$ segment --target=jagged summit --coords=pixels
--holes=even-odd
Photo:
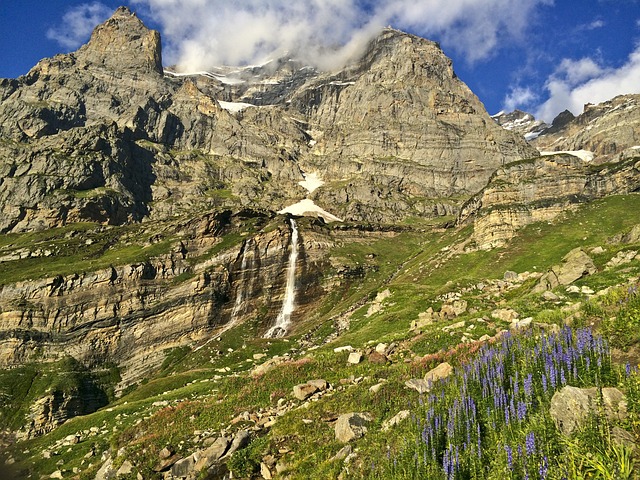
[[[88,44],[80,48],[76,53],[79,62],[102,66],[116,70],[135,70],[141,72],[151,72],[163,73],[161,49],[161,41],[159,32],[147,28],[139,18],[127,7],[122,6],[117,9],[109,19],[95,28]]]

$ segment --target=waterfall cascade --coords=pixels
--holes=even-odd
[[[231,315],[229,324],[234,326],[239,315],[243,312],[245,299],[251,294],[251,273],[247,271],[249,257],[251,252],[250,245],[250,240],[247,240],[244,245],[243,244],[241,266],[238,275],[236,294],[234,305]]]
[[[286,275],[285,295],[282,307],[274,324],[265,334],[264,338],[275,338],[284,336],[290,324],[290,319],[295,307],[295,280],[296,266],[298,255],[298,231],[296,223],[294,219],[290,219],[291,227],[291,238],[290,242],[291,248]]]

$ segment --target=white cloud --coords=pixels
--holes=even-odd
[[[553,0],[435,0],[417,2],[413,0],[251,0],[131,0],[139,7],[146,8],[151,16],[162,26],[165,46],[164,56],[169,63],[175,63],[185,70],[200,70],[222,64],[234,65],[257,63],[268,57],[288,52],[294,55],[304,55],[306,60],[326,69],[344,62],[351,55],[359,53],[363,47],[386,24],[424,36],[440,40],[446,49],[461,52],[470,63],[487,58],[503,45],[524,39],[532,16],[540,6],[553,4]]]
[[[619,94],[640,93],[640,44],[630,55],[625,64],[618,68],[606,68],[597,64],[594,60],[588,58],[577,61],[565,59],[547,81],[545,86],[549,94],[548,100],[538,106],[535,116],[548,122],[552,120],[557,114],[567,109],[576,115],[582,113],[584,105],[588,103],[599,103],[610,99]]]
[[[108,18],[113,13],[112,9],[99,2],[82,4],[66,12],[62,18],[62,24],[48,30],[46,33],[48,39],[54,40],[64,47],[69,49],[73,49],[78,47],[87,40],[95,26]]]
[[[503,109],[509,113],[517,108],[525,108],[529,105],[538,100],[538,96],[530,87],[513,87],[503,101]]]

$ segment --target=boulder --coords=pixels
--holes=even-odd
[[[175,478],[185,478],[189,476],[193,472],[195,468],[196,462],[194,455],[191,455],[178,461],[172,466],[170,471],[171,475]]]
[[[235,435],[227,452],[222,458],[227,458],[237,451],[245,447],[249,444],[251,437],[250,431],[245,430],[239,430]]]
[[[444,362],[439,365],[425,374],[424,379],[427,382],[431,384],[435,383],[438,380],[443,379],[447,377],[453,373],[453,368],[448,362]]]
[[[621,241],[620,243],[627,244],[629,244],[640,243],[640,224],[638,224],[633,227],[630,232],[622,236]]]
[[[466,312],[468,304],[466,300],[456,300],[451,303],[447,303],[443,305],[440,311],[441,317],[451,319],[456,317]]]
[[[230,439],[226,437],[218,437],[211,446],[204,450],[200,451],[194,469],[198,472],[204,469],[207,469],[223,457],[230,443]]]
[[[387,363],[388,363],[388,359],[385,355],[380,353],[376,351],[373,351],[368,357],[368,361],[373,364],[383,365]]]
[[[132,473],[133,469],[133,465],[130,461],[126,460],[125,460],[117,471],[116,474],[117,477],[130,475]]]
[[[560,285],[566,286],[585,276],[598,272],[592,259],[579,247],[572,250],[563,258],[561,263],[553,267],[544,275],[540,278],[539,282],[533,289],[533,293],[541,293],[546,290],[551,290]]]
[[[519,276],[516,272],[510,271],[506,271],[504,274],[503,279],[506,281],[511,282],[515,282],[519,281]]]
[[[518,330],[526,328],[530,326],[533,320],[533,318],[532,317],[528,317],[520,320],[517,319],[512,322],[510,326],[511,331],[512,330]]]
[[[317,387],[308,383],[303,383],[305,384],[300,384],[293,387],[293,396],[299,400],[304,401],[318,391]]]
[[[337,440],[341,442],[346,443],[364,436],[367,431],[366,425],[371,421],[370,415],[365,413],[347,413],[339,416],[336,422],[335,429],[335,435]]]
[[[415,390],[422,394],[429,392],[431,388],[431,384],[423,379],[411,379],[405,382],[405,384],[407,387]]]
[[[555,393],[551,400],[550,413],[556,425],[564,435],[570,435],[583,426],[591,413],[595,412],[598,407],[599,393],[597,388],[581,388],[566,386]],[[624,420],[627,415],[627,403],[624,394],[616,388],[602,388],[602,393],[604,412],[609,420]]]
[[[517,312],[512,309],[508,308],[506,309],[499,309],[495,310],[491,313],[491,317],[500,320],[507,322],[511,322],[518,318],[519,316],[518,312]]]
[[[358,352],[351,352],[348,358],[348,363],[351,364],[358,364],[362,362],[363,357],[362,353]]]
[[[311,396],[315,393],[319,391],[325,391],[328,387],[328,382],[323,379],[318,379],[314,380],[311,380],[303,384],[300,384],[293,387],[293,394],[297,399],[301,400],[305,400]]]

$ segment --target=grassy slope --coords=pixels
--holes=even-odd
[[[324,378],[341,391],[303,409],[291,411],[277,421],[264,442],[255,442],[246,453],[258,459],[264,453],[286,447],[292,478],[304,478],[311,467],[319,478],[335,478],[342,468],[342,463],[328,460],[342,447],[334,441],[332,425],[320,419],[349,411],[367,410],[375,418],[368,434],[356,443],[363,466],[381,455],[388,445],[401,445],[406,426],[385,434],[379,431],[380,423],[417,400],[417,393],[404,388],[405,380],[423,374],[425,369],[452,354],[442,353],[457,345],[460,337],[442,333],[440,324],[429,327],[420,337],[408,332],[410,322],[429,306],[439,307],[438,295],[484,280],[501,278],[505,271],[543,271],[560,260],[571,248],[604,246],[607,252],[593,257],[599,268],[624,246],[606,245],[606,239],[638,222],[636,212],[640,210],[640,195],[612,197],[586,206],[551,224],[544,223],[527,226],[508,246],[487,252],[448,253],[470,233],[468,229],[458,232],[403,233],[399,237],[339,247],[331,255],[353,265],[367,265],[373,252],[378,271],[370,271],[363,280],[344,285],[346,290],[330,295],[313,320],[321,325],[313,335],[316,340],[322,339],[333,327],[321,324],[363,298],[371,299],[387,287],[391,292],[381,311],[367,318],[368,304],[352,312],[350,329],[333,343],[308,353],[298,345],[298,335],[288,340],[256,340],[251,324],[229,331],[219,340],[195,352],[175,351],[158,375],[98,413],[71,420],[49,435],[22,444],[13,455],[39,473],[50,474],[59,459],[64,459],[64,469],[80,468],[88,479],[100,463],[96,458],[83,459],[91,442],[101,447],[127,448],[127,457],[137,462],[144,475],[148,475],[160,449],[170,443],[184,453],[195,450],[194,431],[216,432],[227,426],[232,418],[241,413],[275,405],[280,397],[289,401],[292,386],[313,378]],[[372,342],[396,340],[401,344],[392,364],[383,366],[365,362],[357,366],[347,365],[345,353],[335,354],[332,347],[349,343],[359,349]],[[563,321],[562,304],[550,304],[528,294],[528,284],[497,299],[541,320]],[[245,371],[258,362],[252,355],[265,352],[269,357],[288,352],[293,360],[256,379],[247,378]],[[42,458],[41,451],[52,449],[61,438],[97,425],[100,433],[48,459]],[[640,273],[637,263],[615,271],[599,273],[581,282],[600,287]],[[496,300],[478,293],[467,296],[477,313],[460,317],[468,322],[496,307]],[[478,325],[474,338],[504,325]],[[386,381],[377,394],[369,393],[369,387],[381,381]],[[429,360],[414,359],[414,355],[436,354]],[[349,378],[362,381],[340,381]],[[579,300],[567,295],[569,301]]]

